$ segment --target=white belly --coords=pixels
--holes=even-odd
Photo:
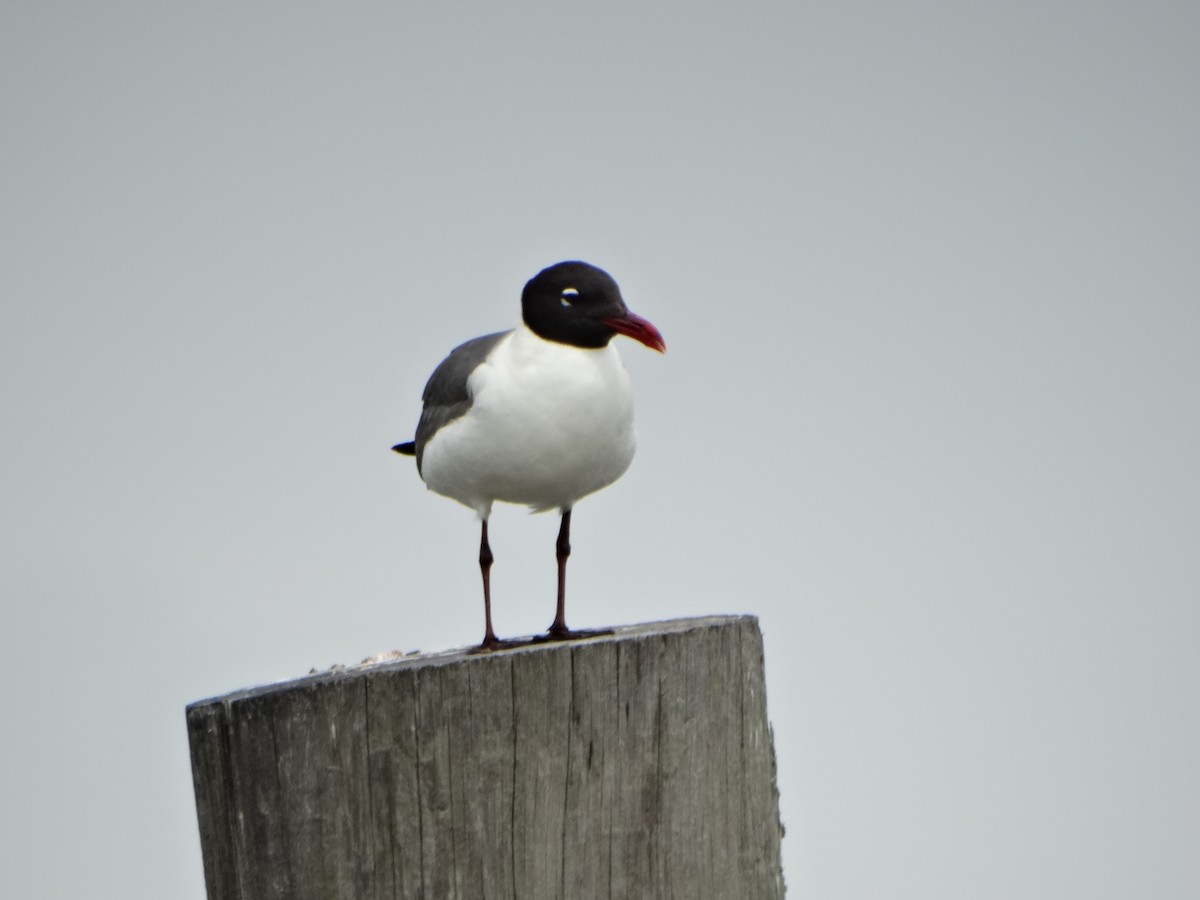
[[[543,340],[522,325],[498,344],[486,362],[477,368],[467,381],[474,401],[467,414],[442,427],[424,448],[422,476],[431,489],[467,505],[486,518],[494,500],[527,505],[538,511],[572,507],[577,500],[612,483],[626,471],[634,455],[633,403],[629,379],[615,348],[582,349]]]

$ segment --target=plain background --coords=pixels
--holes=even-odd
[[[605,267],[669,342],[665,357],[621,341],[637,392],[641,452],[626,478],[576,508],[569,611],[576,627],[738,611],[759,614],[765,637],[791,896],[819,898],[1194,898],[1200,895],[1200,174],[1200,6],[1192,2],[288,3],[6,2],[1,5],[0,552],[3,598],[0,656],[0,897],[202,898],[203,888],[183,713],[188,701],[389,650],[440,649],[478,641],[481,619],[473,515],[424,489],[411,464],[387,449],[412,435],[425,377],[456,342],[515,324],[522,283],[547,263],[580,257]],[[498,631],[511,635],[541,631],[552,617],[554,518],[501,507],[492,520]]]

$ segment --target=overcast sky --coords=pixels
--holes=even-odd
[[[665,333],[666,356],[620,342],[637,393],[640,453],[626,478],[575,509],[568,613],[577,627],[726,612],[757,613],[764,632],[791,896],[826,900],[1200,897],[1200,96],[1200,6],[1193,2],[421,3],[4,3],[0,4],[0,572],[4,615],[0,633],[0,897],[200,900],[204,893],[183,712],[186,702],[384,651],[460,647],[481,637],[476,526],[469,511],[424,490],[412,463],[387,449],[412,435],[427,374],[455,343],[516,324],[523,281],[556,260],[581,257],[612,272],[631,306]],[[491,521],[496,628],[503,636],[542,631],[553,617],[555,517],[500,507]]]

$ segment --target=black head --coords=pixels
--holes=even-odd
[[[613,278],[601,269],[581,261],[566,261],[546,268],[527,283],[522,294],[523,321],[535,333],[545,339],[584,348],[603,348],[618,333],[625,334],[659,351],[666,349],[662,337],[654,326],[629,311]]]

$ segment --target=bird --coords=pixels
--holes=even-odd
[[[616,281],[603,268],[571,259],[546,267],[525,284],[521,297],[522,321],[511,330],[484,335],[458,345],[435,369],[423,390],[423,406],[413,440],[395,445],[393,451],[416,458],[417,469],[427,488],[475,511],[481,524],[479,561],[483,590],[485,629],[480,652],[521,643],[497,639],[492,622],[490,572],[494,559],[488,540],[488,523],[495,501],[528,506],[532,512],[559,511],[561,519],[556,545],[557,593],[555,618],[542,640],[570,640],[606,632],[571,630],[565,618],[565,584],[572,510],[579,500],[615,482],[630,466],[636,449],[631,382],[612,340],[622,334],[662,354],[667,347],[656,326],[628,309]]]

